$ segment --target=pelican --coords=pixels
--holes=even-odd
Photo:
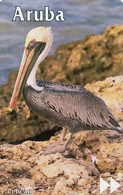
[[[36,82],[36,72],[39,65],[47,56],[52,44],[53,40],[53,35],[52,31],[50,27],[39,27],[31,30],[27,35],[22,60],[12,95],[9,106],[9,110],[12,111],[17,100],[22,92],[26,103],[33,112],[42,117],[46,120],[50,121],[64,128],[61,137],[61,141],[56,142],[55,144],[51,144],[43,153],[46,154],[66,151],[68,145],[71,140],[74,133],[79,131],[92,130],[115,130],[123,134],[123,131],[115,118],[111,113],[106,105],[102,99],[96,96],[83,87],[78,85],[68,84],[63,83],[59,82],[54,82],[42,80],[41,81],[37,80]],[[68,129],[69,135],[67,140],[63,140]]]

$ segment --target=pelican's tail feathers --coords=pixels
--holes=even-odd
[[[118,133],[123,134],[123,128],[119,127],[115,127],[114,130],[116,130]]]

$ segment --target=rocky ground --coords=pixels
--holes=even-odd
[[[123,189],[123,137],[115,131],[98,131],[80,132],[75,134],[73,139],[69,147],[70,153],[67,152],[63,154],[58,153],[56,154],[51,154],[44,156],[43,151],[46,147],[55,142],[59,140],[60,135],[54,136],[48,141],[26,141],[21,144],[16,145],[8,144],[2,144],[0,147],[0,190],[2,195],[6,195],[8,192],[15,193],[16,190],[31,193],[34,195],[50,195],[48,194],[57,195],[87,195],[91,194],[95,195],[99,195],[99,185],[100,177],[109,183],[111,177],[117,181],[121,186],[112,194],[117,195],[122,195]],[[118,76],[116,77],[110,77],[103,81],[99,81],[91,84],[87,84],[85,87],[100,97],[105,100],[110,109],[117,119],[123,128],[123,76]],[[104,193],[105,195],[110,194],[110,187]]]
[[[116,132],[110,131],[98,131],[80,132],[75,134],[73,140],[69,146],[70,152],[63,154],[58,153],[44,156],[42,152],[48,145],[57,141],[60,135],[54,136],[61,128],[43,120],[31,112],[26,105],[22,97],[19,100],[14,110],[10,113],[7,108],[9,102],[16,76],[16,72],[10,74],[8,83],[0,86],[0,172],[0,193],[7,195],[8,190],[15,192],[14,190],[24,190],[37,195],[39,194],[44,195],[52,194],[53,195],[74,195],[99,194],[99,182],[100,176],[110,184],[110,177],[116,180],[121,186],[112,194],[121,195],[123,191],[123,137]],[[123,127],[123,43],[123,25],[117,25],[108,28],[100,35],[95,36],[91,35],[87,37],[83,41],[79,41],[61,46],[56,51],[54,55],[47,58],[38,70],[37,78],[57,81],[61,81],[83,85],[90,91],[103,99],[122,127]],[[110,187],[103,194],[110,194]]]
[[[89,132],[77,133],[69,147],[71,150],[70,154],[63,155],[59,153],[55,154],[45,155],[47,156],[42,155],[42,151],[50,144],[58,140],[58,135],[57,137],[53,137],[48,141],[41,142],[29,141],[24,142],[18,145],[12,145],[4,144],[0,146],[0,189],[2,194],[6,195],[9,189],[14,190],[18,189],[18,190],[22,189],[26,191],[27,189],[31,191],[33,195],[50,195],[48,194],[57,195],[87,195],[91,194],[95,195],[99,195],[99,182],[100,176],[106,181],[110,183],[110,177],[116,180],[121,186],[112,194],[117,195],[121,195],[123,191],[123,174],[122,170],[123,156],[123,145],[122,138],[116,132],[114,138],[111,138],[112,134],[111,132],[94,132]],[[110,188],[108,188],[104,194],[110,194]]]

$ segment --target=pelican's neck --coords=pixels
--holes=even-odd
[[[37,91],[40,91],[44,89],[44,87],[39,87],[36,82],[36,75],[37,69],[40,63],[45,59],[49,52],[52,45],[53,39],[53,35],[51,31],[49,31],[48,34],[48,40],[46,44],[45,48],[41,54],[39,56],[29,76],[27,80],[27,85],[32,87],[33,88]]]

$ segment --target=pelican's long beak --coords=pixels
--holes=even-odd
[[[30,46],[26,48],[24,48],[24,51],[22,60],[18,74],[14,88],[10,102],[9,107],[9,111],[13,111],[12,110],[17,100],[19,95],[23,89],[25,83],[29,75],[29,74],[34,66],[37,59],[39,55],[42,51],[43,49],[44,51],[44,48],[46,44],[47,43],[42,43],[34,42],[34,45]]]
[[[46,37],[47,39],[47,35],[46,33],[47,31],[51,33],[51,28],[39,27],[34,29],[29,32],[26,39],[24,51],[22,60],[18,74],[14,88],[10,102],[9,107],[9,111],[13,111],[12,110],[18,98],[20,93],[22,92],[24,85],[26,82],[29,75],[37,60],[39,56],[45,48],[47,42]]]

